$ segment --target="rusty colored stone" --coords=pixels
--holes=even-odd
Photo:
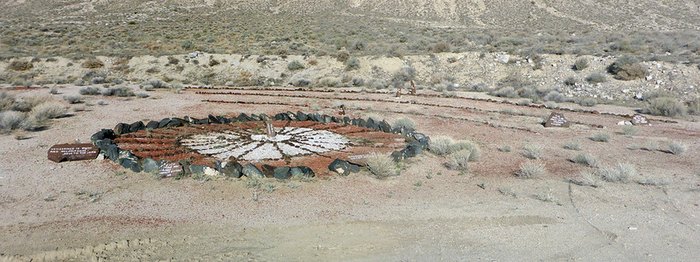
[[[61,144],[55,145],[50,148],[48,152],[48,159],[54,162],[59,163],[65,161],[75,161],[88,160],[95,159],[98,155],[100,151],[98,148],[93,145],[88,143],[82,144]]]

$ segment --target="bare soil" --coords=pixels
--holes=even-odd
[[[93,105],[71,117],[56,119],[49,130],[29,133],[30,139],[17,140],[11,135],[0,136],[0,245],[0,260],[55,260],[74,261],[99,260],[310,261],[347,260],[378,261],[433,260],[659,260],[690,261],[700,256],[700,123],[683,120],[652,117],[650,126],[638,126],[639,132],[632,136],[622,135],[618,123],[629,118],[606,113],[633,114],[632,109],[607,105],[595,107],[599,114],[562,111],[574,124],[569,128],[544,128],[541,123],[550,109],[470,99],[484,94],[458,92],[456,98],[357,93],[241,90],[251,95],[215,95],[186,90],[179,94],[168,91],[154,91],[149,99],[101,97],[108,105]],[[415,121],[418,129],[433,137],[440,135],[475,141],[482,149],[482,159],[471,163],[466,174],[444,168],[445,158],[427,153],[403,163],[401,175],[380,180],[365,172],[344,177],[332,176],[306,181],[264,180],[264,186],[250,187],[246,180],[157,179],[142,173],[132,173],[107,160],[55,163],[46,160],[47,149],[54,144],[78,141],[87,142],[91,133],[121,123],[172,117],[262,113],[271,114],[289,111],[317,111],[333,114],[339,103],[344,103],[350,116],[378,115],[390,122],[405,116]],[[579,186],[567,181],[583,172],[596,170],[570,161],[578,153],[588,153],[599,159],[603,167],[626,162],[634,165],[640,174],[627,183],[609,183],[596,178],[597,187]],[[541,144],[548,174],[536,179],[518,179],[513,174],[526,159],[520,149],[527,144]],[[680,141],[689,149],[678,156],[664,151],[670,141]],[[21,96],[43,95],[44,89],[8,90]],[[603,131],[612,137],[607,143],[593,141],[587,138]],[[308,95],[317,98],[262,96],[255,93]],[[582,151],[565,150],[562,145],[573,140],[581,145]],[[64,86],[59,89],[62,94],[77,94],[80,87]],[[658,143],[660,151],[635,149],[650,143]],[[648,186],[636,182],[647,179],[661,181]],[[371,102],[366,98],[406,103]],[[95,104],[97,97],[87,97],[87,103]],[[202,100],[228,101],[232,103],[211,103]],[[502,146],[511,146],[512,152],[501,151]]]

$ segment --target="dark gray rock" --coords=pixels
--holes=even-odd
[[[189,168],[189,173],[192,174],[202,175],[206,172],[205,171],[206,166],[200,165],[190,165]]]
[[[138,162],[132,159],[126,158],[122,158],[117,162],[123,167],[129,169],[132,171],[137,173],[142,171],[142,169]]]
[[[172,118],[167,125],[167,127],[177,127],[184,126],[186,122],[187,123],[184,119],[176,118]]]
[[[228,177],[239,178],[243,175],[242,171],[243,167],[241,164],[236,161],[229,161],[224,166],[219,168],[219,172]]]
[[[158,126],[158,128],[162,128],[167,127],[171,120],[171,118],[165,118],[161,120],[160,119]]]
[[[242,174],[247,177],[252,178],[261,178],[265,176],[256,166],[250,163],[246,164],[242,167]]]
[[[227,118],[223,116],[216,116],[218,124],[219,123],[224,124],[228,124],[232,122],[231,119]]]
[[[126,134],[130,132],[130,125],[125,123],[119,123],[113,129],[115,134],[118,135]]]
[[[193,122],[192,123],[196,125],[206,125],[210,123],[210,120],[208,118],[200,119],[193,118]]]
[[[391,131],[391,127],[388,122],[384,121],[383,121],[378,124],[379,130],[383,131],[381,132],[390,133]]]
[[[324,123],[329,123],[333,122],[333,118],[331,116],[327,115],[324,114],[321,118],[321,122]]]
[[[105,154],[106,157],[115,162],[117,162],[119,158],[120,151],[118,147],[114,144],[110,144],[109,146],[108,144]]]
[[[116,138],[116,136],[113,130],[109,129],[101,129],[103,130],[99,131],[91,136],[91,141],[94,143],[99,140],[110,139],[110,140]]]
[[[290,173],[291,168],[285,166],[283,167],[278,167],[274,168],[273,172],[273,176],[278,179],[288,179],[292,177],[291,171]]]
[[[309,119],[308,115],[300,111],[296,113],[297,119],[300,121],[307,121]]]
[[[105,139],[101,140],[95,141],[94,145],[99,148],[105,155],[108,150],[110,145],[114,145],[114,142],[110,139]]]
[[[350,174],[351,173],[356,173],[360,171],[360,166],[358,165],[353,164],[347,161],[339,159],[335,159],[328,167],[328,169],[337,173],[341,175],[346,176]]]
[[[147,173],[155,173],[159,171],[161,165],[160,161],[156,161],[156,160],[149,158],[145,158],[142,163],[143,171]]]
[[[289,111],[286,113],[288,116],[289,120],[295,121],[299,119],[297,119],[297,114],[293,112]]]
[[[411,142],[403,149],[402,150],[393,152],[391,155],[394,160],[398,162],[399,161],[414,157],[422,153],[423,149],[424,149],[422,145],[417,142]]]
[[[321,122],[322,120],[322,118],[320,114],[319,113],[315,113],[313,114],[309,114],[310,121],[311,120],[317,122]]]
[[[284,121],[289,120],[288,117],[289,116],[285,113],[279,113],[275,115],[274,119],[280,121]]]
[[[348,125],[352,123],[352,119],[350,117],[346,116],[342,119],[343,124]]]
[[[251,117],[244,113],[242,113],[237,117],[238,121],[243,122],[252,121],[253,119]]]
[[[370,129],[379,130],[379,127],[377,123],[372,118],[368,118],[364,126],[365,127]]]
[[[430,142],[430,138],[427,136],[421,133],[413,133],[412,137],[411,135],[412,140],[418,142],[423,148],[427,148]]]
[[[145,125],[142,121],[139,121],[132,123],[129,128],[130,133],[131,132],[136,132],[145,129],[146,126]]]
[[[261,170],[263,174],[267,177],[273,177],[274,175],[274,171],[275,167],[270,165],[265,164],[261,166]]]
[[[304,166],[300,166],[298,167],[294,167],[290,168],[290,174],[294,177],[313,177],[315,176],[314,171],[309,168]]]
[[[146,129],[149,130],[157,129],[159,126],[159,122],[155,121],[149,121],[147,125],[146,123]]]
[[[212,124],[221,124],[224,123],[220,121],[220,119],[215,116],[210,114],[209,116],[208,114],[208,122]]]

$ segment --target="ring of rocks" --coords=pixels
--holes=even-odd
[[[369,118],[356,118],[332,116],[318,113],[305,113],[300,111],[280,113],[273,116],[240,113],[236,116],[210,116],[200,119],[190,117],[176,118],[165,118],[159,121],[124,123],[117,124],[113,129],[103,129],[91,136],[91,141],[106,158],[133,172],[157,173],[162,177],[177,177],[195,175],[224,176],[238,178],[243,177],[273,177],[279,179],[288,179],[296,176],[309,177],[339,174],[344,176],[361,171],[366,166],[365,157],[377,153],[390,153],[394,162],[414,157],[428,148],[429,137],[410,128],[402,127],[391,127],[390,123]],[[266,134],[266,129],[275,135]]]

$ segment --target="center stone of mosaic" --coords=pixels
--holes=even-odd
[[[253,129],[229,130],[196,135],[180,140],[180,144],[205,155],[209,155],[221,160],[227,160],[232,158],[249,161],[274,160],[290,157],[322,153],[332,151],[337,151],[346,148],[349,142],[344,136],[327,130],[318,130],[300,127],[285,127],[283,128],[275,128],[276,135],[261,134],[261,130]]]

